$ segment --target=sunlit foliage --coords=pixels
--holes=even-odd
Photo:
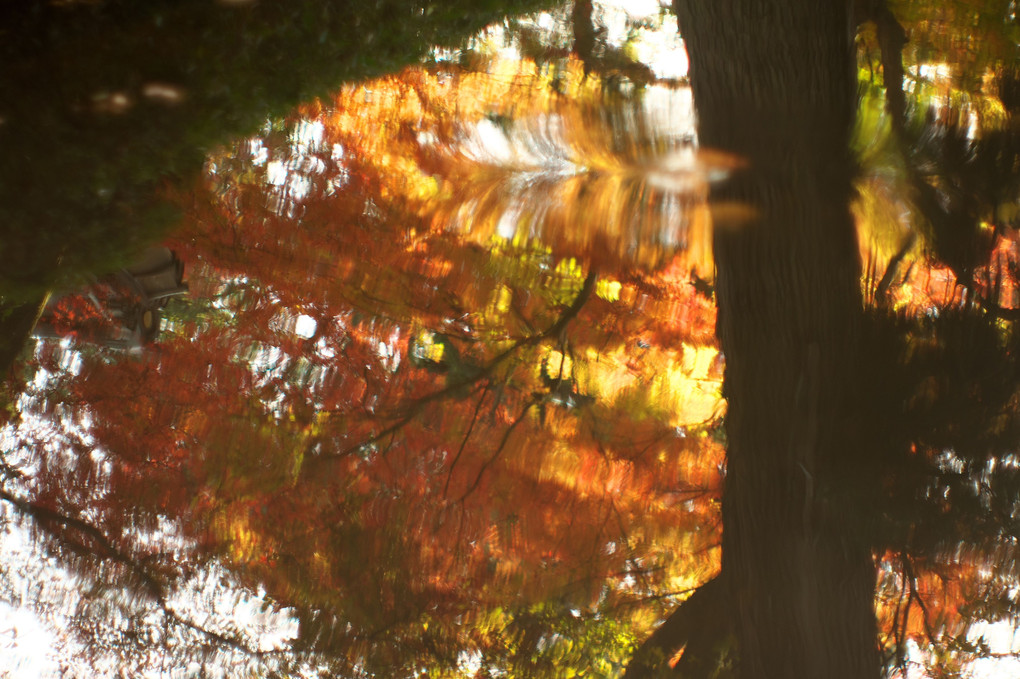
[[[292,656],[343,674],[457,673],[475,664],[529,677],[558,676],[568,667],[599,674],[621,669],[633,645],[671,606],[718,569],[717,497],[723,452],[717,433],[721,364],[712,343],[712,301],[692,284],[684,259],[649,274],[636,267],[644,256],[666,263],[683,243],[649,240],[633,258],[623,230],[585,242],[586,221],[561,234],[563,215],[519,234],[457,222],[455,206],[483,199],[489,186],[466,178],[467,172],[518,173],[521,167],[470,158],[471,134],[500,116],[546,116],[580,139],[614,129],[587,123],[596,86],[576,72],[577,90],[548,95],[542,71],[525,65],[516,80],[499,71],[481,74],[418,70],[359,86],[210,158],[204,183],[180,199],[189,220],[171,244],[190,265],[191,304],[173,309],[158,348],[112,361],[86,350],[77,376],[64,372],[62,407],[89,419],[88,433],[72,453],[76,481],[48,470],[34,482],[71,515],[96,517],[129,560],[155,568],[150,549],[135,538],[141,527],[160,536],[168,519],[189,545],[153,574],[168,589],[185,574],[219,564],[298,620]],[[645,183],[635,153],[596,140],[594,150],[564,143],[575,180],[627,207]],[[669,171],[685,184],[653,190],[694,202],[706,176],[693,163]],[[631,134],[625,118],[645,116],[637,100],[618,102],[617,137]],[[584,175],[617,175],[615,188]],[[218,633],[243,645],[244,638],[218,627]]]
[[[23,371],[34,380],[20,397],[20,428],[6,430],[5,501],[80,587],[79,634],[95,667],[114,650],[125,666],[152,670],[172,662],[243,662],[246,669],[341,676],[614,676],[650,631],[719,569],[719,490],[724,471],[722,359],[714,343],[710,227],[745,228],[756,216],[741,205],[707,205],[708,187],[743,168],[740,160],[696,147],[689,91],[675,82],[661,85],[622,50],[596,44],[585,58],[566,42],[542,45],[535,24],[520,23],[524,60],[503,60],[493,46],[355,85],[266,124],[258,134],[210,153],[200,182],[167,193],[186,217],[171,244],[190,266],[191,301],[171,306],[160,343],[139,356],[112,356],[80,342],[42,343]],[[930,665],[956,672],[987,649],[965,636],[975,621],[1016,619],[1017,376],[1017,197],[1011,23],[979,46],[966,36],[1009,9],[990,2],[895,7],[916,38],[906,56],[903,90],[911,97],[909,123],[897,129],[885,106],[886,86],[874,26],[861,30],[858,216],[870,324],[863,342],[873,397],[861,426],[880,431],[881,444],[860,452],[859,478],[846,480],[877,557],[877,608],[889,671],[906,668],[908,644],[924,649]],[[96,114],[115,115],[109,96]]]

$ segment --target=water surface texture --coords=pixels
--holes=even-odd
[[[105,0],[7,9],[5,81],[23,96],[0,104],[2,200],[0,303],[3,420],[0,424],[0,675],[14,677],[707,678],[1020,676],[1013,635],[1020,613],[1020,379],[1018,35],[1012,2],[819,2],[815,0],[574,4],[377,2],[347,13],[325,2],[158,3],[142,8]]]

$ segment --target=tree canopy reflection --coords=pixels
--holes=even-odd
[[[717,9],[679,3],[701,125],[700,151],[688,125],[656,125],[654,101],[671,101],[670,117],[692,122],[688,90],[674,82],[633,89],[610,86],[613,52],[582,31],[567,51],[539,51],[546,63],[504,63],[493,57],[434,63],[346,89],[209,156],[203,180],[173,195],[186,217],[170,244],[189,265],[190,302],[171,304],[160,342],[140,356],[115,355],[83,343],[42,343],[26,366],[18,429],[9,429],[3,500],[79,585],[73,618],[90,662],[153,671],[191,665],[196,675],[235,660],[258,674],[356,676],[628,676],[904,676],[915,661],[948,675],[989,650],[967,635],[971,624],[1016,618],[1017,385],[1015,181],[1010,69],[988,70],[990,85],[966,90],[972,75],[944,82],[910,76],[927,63],[900,50],[894,15],[877,5],[861,16],[859,73],[846,60],[846,13],[794,1],[762,29],[764,1]],[[576,6],[561,16],[569,27],[601,16]],[[715,338],[717,300],[729,412],[720,401],[723,363]],[[995,63],[947,53],[962,72]],[[768,36],[804,29],[780,48]]]

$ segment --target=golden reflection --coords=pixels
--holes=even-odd
[[[693,128],[658,132],[650,121],[663,114],[649,106],[667,107],[671,116],[693,121],[689,90],[660,87],[659,96],[647,96],[606,108],[594,77],[584,77],[582,64],[572,59],[555,75],[530,61],[493,60],[487,72],[466,72],[455,68],[415,69],[340,92],[323,120],[333,135],[357,139],[353,154],[372,159],[385,197],[407,201],[409,209],[430,220],[434,229],[449,231],[482,245],[494,237],[532,239],[551,248],[554,254],[583,255],[601,266],[660,266],[680,253],[703,278],[712,278],[710,225],[713,219],[726,226],[746,224],[755,215],[737,205],[706,206],[708,185],[742,166],[739,159],[693,145]]]

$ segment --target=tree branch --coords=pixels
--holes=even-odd
[[[90,523],[17,496],[0,487],[0,500],[5,501],[24,515],[29,517],[51,537],[76,553],[84,553],[119,564],[124,567],[142,583],[142,589],[155,603],[166,619],[195,632],[213,642],[216,646],[233,649],[253,658],[267,658],[276,652],[253,649],[239,639],[207,628],[182,616],[169,605],[167,587],[147,568],[115,545],[103,531]],[[88,545],[52,528],[53,524],[76,531],[89,538],[94,546]]]
[[[881,57],[884,84],[886,92],[886,108],[890,114],[895,132],[902,140],[905,127],[905,115],[906,107],[903,86],[904,69],[901,51],[907,42],[907,33],[890,9],[886,0],[872,0],[866,20],[875,22]]]
[[[479,470],[475,479],[471,486],[458,498],[457,503],[462,503],[478,486],[485,472],[500,456],[513,432],[517,427],[525,418],[529,410],[538,403],[538,399],[531,399],[523,408],[517,417],[505,431],[501,440],[493,454],[485,462]]]
[[[484,390],[477,403],[470,422],[456,454],[451,462],[447,475],[446,481],[444,485],[443,496],[447,495],[454,470],[458,463],[464,451],[478,419],[479,415],[490,385],[486,385]]]
[[[489,363],[459,380],[454,381],[439,389],[415,399],[396,410],[403,413],[398,420],[367,440],[333,454],[318,455],[307,460],[302,467],[302,475],[317,471],[323,464],[346,457],[360,449],[379,440],[403,427],[424,411],[429,404],[444,401],[464,392],[464,390],[491,376],[498,367],[522,348],[538,345],[544,340],[561,334],[589,300],[595,289],[597,280],[597,273],[592,269],[585,278],[580,291],[570,306],[566,308],[557,320],[542,332],[519,339],[508,348],[493,358]]]
[[[904,240],[900,248],[889,261],[883,276],[875,290],[875,298],[880,302],[884,301],[886,297],[894,279],[899,271],[899,266],[916,242],[916,232],[911,231]]]

